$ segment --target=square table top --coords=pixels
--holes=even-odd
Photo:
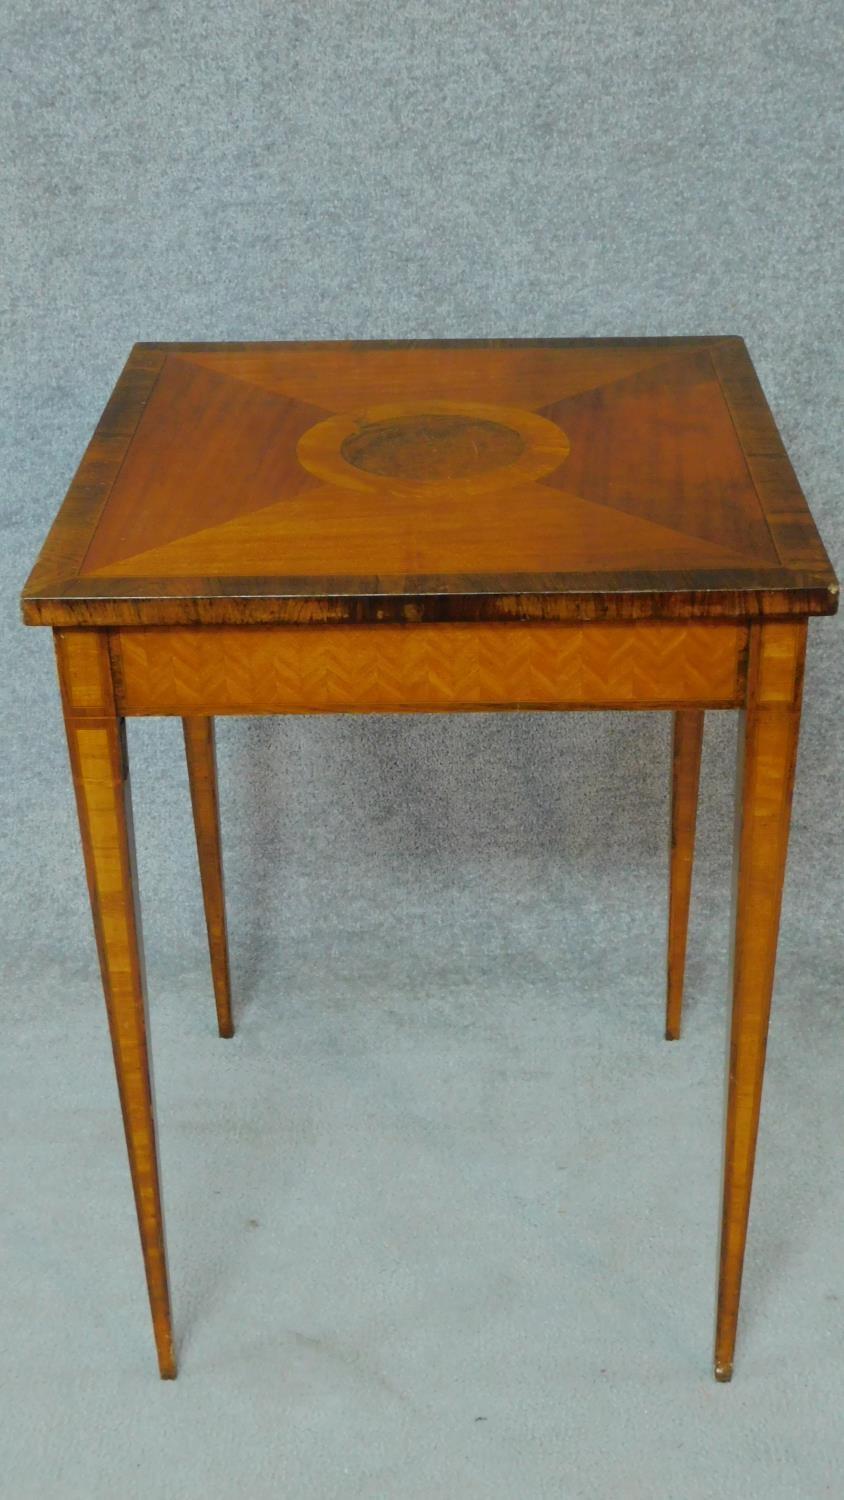
[[[62,625],[543,619],[737,618],[834,613],[837,582],[742,340],[731,336],[667,339],[306,343],[145,343],[133,348],[24,591],[22,612],[27,623]]]

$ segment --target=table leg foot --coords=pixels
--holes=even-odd
[[[177,1375],[177,1365],[172,1343],[172,1338],[168,1332],[160,1339],[156,1337],[157,1356],[160,1376],[161,1380],[174,1380]]]

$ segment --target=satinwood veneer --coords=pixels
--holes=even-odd
[[[53,627],[83,849],[137,1209],[160,1372],[175,1375],[124,729],[125,715],[179,715],[183,722],[219,1032],[233,1035],[213,724],[219,714],[660,708],[674,711],[666,1036],[679,1037],[704,709],[740,710],[733,977],[715,1374],[725,1381],[732,1371],[799,726],[807,620],[837,607],[837,583],[742,341],[731,336],[675,339],[135,345],[22,594],[24,620]]]

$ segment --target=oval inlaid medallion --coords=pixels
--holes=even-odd
[[[520,433],[501,423],[459,414],[422,413],[368,424],[348,436],[340,445],[341,456],[354,467],[378,475],[419,482],[464,478],[512,464],[524,450],[525,442]]]
[[[300,437],[296,452],[303,467],[320,479],[344,487],[433,499],[461,492],[481,493],[534,480],[558,467],[569,454],[568,438],[554,423],[536,413],[517,408],[432,398],[426,401],[405,401],[336,415],[313,426]]]

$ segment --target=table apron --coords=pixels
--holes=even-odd
[[[747,624],[730,622],[654,622],[571,625],[563,623],[249,627],[126,628],[109,632],[116,710],[123,715],[260,714],[348,712],[421,712],[514,709],[647,709],[691,705],[728,709],[744,702],[748,633]]]

